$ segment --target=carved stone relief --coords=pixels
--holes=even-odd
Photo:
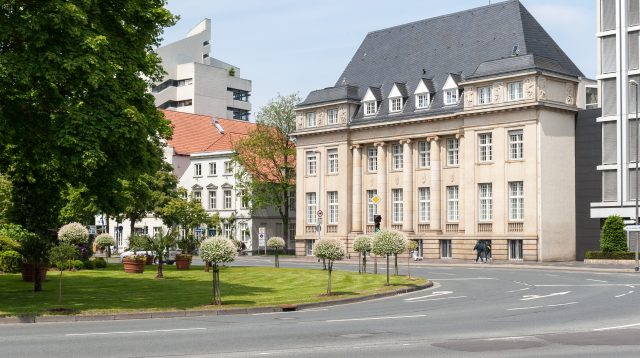
[[[546,78],[542,77],[541,76],[538,80],[538,100],[545,100],[546,98]]]
[[[527,100],[528,99],[534,99],[535,95],[535,82],[533,78],[529,77],[524,80],[524,88]]]
[[[466,104],[465,105],[466,107],[470,107],[474,105],[474,101],[475,89],[474,87],[465,87],[464,94]]]
[[[422,178],[422,182],[423,186],[425,183],[426,185],[427,177],[426,173],[423,173]]]
[[[394,182],[397,187],[400,183],[399,176],[395,176]]]
[[[302,114],[296,114],[296,128],[298,129],[302,129],[303,127],[304,118]]]
[[[339,122],[342,123],[346,123],[348,114],[347,111],[347,107],[343,105],[339,107]]]
[[[566,99],[565,103],[569,105],[573,105],[574,104],[575,96],[575,86],[571,83],[566,83],[565,85]]]
[[[498,82],[493,85],[492,91],[493,95],[493,102],[495,103],[499,103],[503,102],[503,96],[504,82]]]
[[[323,112],[319,112],[316,117],[317,121],[317,126],[322,126],[324,124],[325,120],[325,113]]]

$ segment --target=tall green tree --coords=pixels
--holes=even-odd
[[[162,161],[161,142],[171,134],[169,123],[155,107],[153,97],[146,91],[151,83],[161,77],[160,60],[151,48],[158,45],[163,28],[176,22],[174,16],[164,8],[165,0],[82,1],[55,0],[43,1],[13,0],[0,3],[0,150],[0,169],[12,182],[12,205],[8,214],[10,220],[43,237],[50,234],[50,229],[57,227],[60,211],[65,202],[62,196],[67,186],[84,187],[99,200],[98,206],[107,210],[118,185],[118,179],[131,178],[158,170]]]
[[[161,208],[156,212],[162,219],[165,225],[174,228],[180,225],[184,231],[183,237],[178,241],[185,254],[189,253],[190,249],[198,245],[195,239],[193,232],[196,226],[210,222],[209,216],[202,206],[201,202],[190,199],[186,200],[181,198],[174,198],[169,201]]]
[[[4,224],[6,220],[6,216],[11,204],[11,184],[7,177],[0,174],[0,224]]]
[[[252,211],[271,207],[276,208],[283,224],[283,238],[287,246],[289,242],[289,234],[288,230],[290,218],[289,196],[295,185],[295,144],[291,139],[291,135],[295,130],[295,107],[301,100],[297,93],[286,96],[279,96],[260,110],[256,117],[256,128],[250,131],[247,137],[234,141],[234,161],[239,164],[241,169],[237,171],[238,189],[250,198],[249,205]]]

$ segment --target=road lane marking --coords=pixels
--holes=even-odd
[[[602,331],[611,330],[628,328],[633,327],[640,326],[640,323],[636,323],[634,324],[625,325],[619,326],[609,327],[603,328],[593,329],[593,331]]]
[[[519,289],[515,290],[507,291],[504,293],[510,293],[522,291],[531,289],[528,287],[526,288]]]
[[[608,281],[601,280],[591,279],[585,279],[588,281],[599,282],[604,283],[608,283]]]
[[[634,291],[632,290],[630,291],[629,291],[626,293],[625,293],[615,296],[615,298],[619,298],[627,295],[630,294],[634,293]]]
[[[411,301],[419,299],[428,298],[434,297],[437,296],[445,295],[453,293],[453,291],[435,291],[429,295],[416,297],[404,299],[406,301]]]
[[[512,336],[510,337],[505,337],[489,338],[484,340],[488,341],[492,341],[509,340],[514,340],[525,339],[536,338],[533,336]]]
[[[392,316],[376,317],[356,318],[346,319],[326,320],[325,322],[329,323],[340,322],[362,321],[373,320],[386,320],[397,319],[414,318],[425,317],[426,315],[427,314],[423,314],[419,315],[399,316]]]
[[[429,280],[433,281],[455,281],[474,280],[498,280],[498,278],[480,277],[476,277],[478,278],[451,278],[439,279],[433,278]]]
[[[633,288],[639,284],[613,284],[609,283],[607,284],[549,284],[535,285],[535,287],[617,287],[622,286],[629,287]]]
[[[436,275],[436,274],[452,276],[456,276],[458,274],[451,273],[439,272],[435,273],[437,272],[428,272],[426,273],[431,274]]]
[[[566,292],[561,292],[553,293],[546,295],[523,295],[521,299],[519,300],[523,301],[537,299],[550,297],[554,296],[565,295],[571,292],[572,291],[564,291]]]
[[[409,301],[409,303],[419,302],[432,301],[443,300],[450,299],[465,298],[468,296],[455,296],[453,297],[443,297],[439,298],[423,299],[419,300]]]
[[[129,331],[100,332],[86,333],[65,334],[68,336],[82,336],[103,335],[129,334],[148,333],[174,332],[179,331],[187,331],[206,330],[206,328],[185,328],[183,329],[173,329],[151,330]]]
[[[541,308],[548,307],[553,307],[564,306],[576,304],[579,302],[570,302],[568,303],[557,304],[549,305],[543,305],[526,307],[522,307],[506,309],[508,311],[524,310]]]
[[[514,283],[523,285],[528,286],[533,286],[531,285],[523,282],[517,281],[513,281]]]

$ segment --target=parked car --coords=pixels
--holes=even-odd
[[[157,256],[156,252],[150,251],[138,250],[134,252],[133,250],[129,250],[120,254],[120,259],[122,263],[125,258],[131,256],[135,254],[140,255],[149,255],[154,256],[154,262],[158,261],[157,260]],[[181,253],[181,249],[170,249],[166,258],[164,262],[171,265],[175,262],[175,258],[177,254]]]

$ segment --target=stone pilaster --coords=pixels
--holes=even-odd
[[[362,155],[360,145],[351,145],[352,153],[352,185],[351,189],[352,193],[352,223],[351,232],[363,232],[362,221],[363,214],[362,211]]]
[[[440,138],[436,136],[428,138],[430,145],[430,167],[431,176],[430,199],[431,203],[430,222],[430,229],[438,231],[442,230],[441,221],[441,217],[442,207],[441,202],[442,192],[441,177],[442,173],[441,168]]]
[[[381,228],[388,228],[390,220],[387,210],[387,202],[390,198],[387,197],[387,166],[386,143],[382,142],[377,142],[375,145],[377,149],[377,159],[378,163],[377,170],[377,195],[381,197],[382,201],[377,206],[377,213],[382,216]]]
[[[410,138],[399,142],[403,145],[403,174],[402,178],[403,198],[403,219],[402,230],[405,232],[413,232],[413,212],[414,214],[413,201],[414,194],[413,185],[413,152]]]

